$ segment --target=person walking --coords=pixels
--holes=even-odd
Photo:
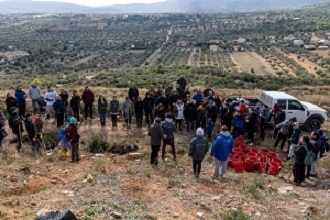
[[[50,113],[57,96],[58,96],[56,91],[51,88],[53,87],[49,86],[47,88],[47,92],[46,92],[44,97],[47,102],[46,107],[46,119],[50,120]]]
[[[111,118],[112,126],[113,128],[117,128],[117,118],[119,114],[119,110],[120,104],[118,100],[117,101],[117,97],[115,94],[112,98],[112,100],[110,102],[110,110],[109,110]]]
[[[31,84],[30,88],[29,89],[28,95],[29,97],[32,101],[32,106],[34,114],[38,113],[37,112],[37,104],[39,104],[38,102],[41,96],[41,89],[37,86],[35,84]]]
[[[80,119],[80,105],[81,99],[79,95],[78,94],[77,90],[74,90],[73,95],[70,101],[70,107],[71,107],[73,111],[73,115],[75,119],[76,118],[79,123]]]
[[[125,101],[122,106],[122,114],[125,120],[125,124],[127,129],[131,129],[131,124],[133,113],[133,103],[129,97],[127,97],[126,96]]]
[[[22,89],[21,85],[19,85],[15,91],[15,96],[17,100],[18,104],[19,112],[19,117],[20,115],[21,119],[24,119],[25,118],[26,104],[26,99],[27,95],[26,94]]]
[[[151,139],[150,144],[151,142],[151,148],[152,152],[151,153],[151,157],[150,164],[155,165],[159,164],[158,163],[158,152],[159,152],[162,141],[164,141],[164,133],[161,124],[161,120],[160,118],[156,118],[154,123],[152,125],[149,130],[149,134]]]
[[[216,140],[213,142],[210,154],[212,156],[215,158],[215,167],[214,178],[223,177],[223,176],[226,172],[227,166],[227,162],[229,154],[232,151],[234,143],[234,139],[233,138],[230,134],[227,127],[224,124],[221,128],[221,131]]]
[[[285,121],[280,123],[276,125],[276,128],[280,130],[277,132],[277,136],[275,142],[273,146],[273,150],[276,151],[277,146],[281,141],[281,149],[283,150],[285,143],[287,140],[289,132],[290,122],[289,120],[285,120]]]
[[[207,139],[208,138],[205,138],[203,129],[202,128],[198,128],[196,131],[196,137],[192,139],[189,145],[188,157],[189,155],[193,160],[193,168],[194,176],[195,178],[199,178],[200,173],[201,169],[201,164],[205,156],[209,149],[209,143]]]
[[[73,117],[71,117],[69,121],[70,124],[68,126],[65,131],[65,136],[66,140],[70,142],[72,149],[71,158],[72,156],[72,162],[77,162],[81,160],[80,156],[79,155],[79,142],[80,136],[78,132],[77,120]]]
[[[108,103],[106,99],[103,95],[99,95],[98,104],[98,112],[100,116],[100,122],[101,126],[106,126],[106,117],[108,105]]]
[[[84,91],[81,97],[83,102],[84,102],[85,108],[85,120],[87,120],[88,112],[91,120],[93,116],[93,107],[94,97],[94,93],[90,90],[88,86],[86,86]]]
[[[174,134],[176,131],[175,124],[173,121],[172,116],[169,112],[168,114],[167,112],[165,120],[162,124],[162,128],[165,136],[164,142],[163,140],[162,157],[163,161],[165,161],[166,145],[171,145],[173,157],[173,160],[176,161],[176,155],[174,138]]]

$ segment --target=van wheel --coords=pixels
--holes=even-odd
[[[308,120],[305,124],[305,127],[307,131],[314,131],[320,129],[321,125],[321,121],[319,119],[316,118]]]

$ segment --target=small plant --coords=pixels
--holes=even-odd
[[[13,206],[13,202],[11,201],[6,201],[2,203],[2,205],[7,206]]]
[[[239,208],[235,210],[231,210],[223,216],[223,219],[226,220],[248,220],[250,219],[249,216],[244,213],[241,208]]]
[[[43,133],[43,141],[46,147],[46,149],[54,149],[57,145],[59,142],[59,134],[58,130],[48,130]]]
[[[168,186],[173,187],[177,186],[181,186],[181,181],[178,179],[168,179]]]
[[[260,199],[261,198],[259,190],[260,190],[264,189],[265,185],[265,182],[263,178],[255,178],[251,184],[243,186],[245,187],[243,188],[253,196],[253,198],[258,199]]]
[[[89,216],[95,216],[95,214],[96,214],[94,210],[89,209],[85,209],[84,212]]]

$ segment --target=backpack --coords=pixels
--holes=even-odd
[[[307,148],[305,145],[305,147],[307,150],[307,153],[304,160],[304,164],[306,165],[310,165],[315,162],[315,156],[314,152],[311,151],[307,149]]]
[[[285,121],[286,117],[286,115],[285,111],[281,110],[280,112],[275,115],[275,122],[280,123],[284,121]]]

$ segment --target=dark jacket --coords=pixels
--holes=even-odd
[[[256,125],[258,117],[257,117],[256,113],[251,113],[253,114],[250,114],[248,118],[247,129],[251,131],[255,131],[257,129]]]
[[[212,118],[212,120],[216,120],[217,114],[217,110],[216,106],[206,106],[205,110],[207,118]]]
[[[162,124],[162,126],[161,124],[164,134],[165,136],[166,134],[166,138],[164,139],[171,140],[169,139],[174,139],[174,133],[176,130],[175,124],[174,123],[172,119],[166,118],[164,122]]]
[[[109,110],[111,115],[117,115],[119,114],[119,110],[120,104],[118,100],[111,100],[110,103],[110,110]]]
[[[6,100],[6,104],[8,113],[10,113],[10,108],[13,107],[17,107],[18,103],[16,98],[12,97],[8,97]]]
[[[192,157],[192,159],[198,161],[202,161],[204,158],[209,149],[209,143],[207,139],[203,136],[200,136],[198,135],[194,138],[193,138],[189,145],[189,149],[188,156]]]
[[[9,124],[9,126],[14,134],[16,134],[16,135],[20,133],[20,131],[23,132],[22,121],[19,116],[19,114],[11,114],[8,120]]]
[[[26,102],[25,98],[26,94],[23,90],[17,90],[19,89],[15,90],[15,96],[17,100],[19,106],[22,106],[26,104]]]
[[[139,95],[139,90],[135,87],[130,87],[128,93],[128,95],[131,100],[135,100]]]
[[[82,95],[82,97],[81,97],[83,102],[86,104],[90,104],[94,102],[94,93],[91,91],[90,90],[88,91],[85,90]]]
[[[143,101],[138,101],[136,100],[134,104],[134,108],[135,114],[143,114]]]
[[[202,110],[197,110],[196,117],[197,126],[200,126],[201,128],[205,128],[206,122],[205,113],[204,109],[200,109]]]
[[[103,98],[103,103],[101,99],[98,99],[98,113],[101,114],[105,114],[107,113],[107,109],[108,105],[107,101],[103,96],[102,100]]]
[[[151,145],[155,145],[159,146],[161,145],[161,141],[164,140],[164,133],[162,127],[160,123],[155,122],[150,128],[149,133],[149,134],[151,137]]]
[[[35,136],[35,127],[32,121],[30,121],[27,117],[24,122],[26,130],[29,136],[29,139],[32,140]]]
[[[65,112],[65,108],[64,103],[62,100],[58,100],[58,99],[54,102],[53,106],[54,112],[57,114]]]
[[[159,105],[161,102],[162,104],[163,105],[165,110],[169,109],[168,108],[168,99],[165,97],[161,97],[157,98],[155,102],[155,106]]]
[[[68,94],[66,93],[61,93],[60,96],[61,97],[63,102],[65,106],[68,106]]]
[[[66,140],[67,140],[71,143],[78,143],[79,141],[80,136],[77,130],[77,127],[73,124],[68,124],[70,125],[66,128],[65,133]]]
[[[179,84],[181,88],[185,89],[185,88],[187,84],[187,82],[185,78],[180,78],[177,80],[177,84]]]
[[[307,148],[305,143],[300,143],[299,146],[298,146],[294,149],[294,153],[295,163],[304,164],[304,161],[307,154]]]
[[[168,98],[168,99],[171,104],[176,103],[179,98],[180,100],[180,95],[176,94],[171,94]]]
[[[70,107],[74,109],[72,110],[78,110],[80,106],[80,102],[81,100],[80,96],[76,95],[78,96],[73,96],[70,101]]]
[[[145,97],[143,100],[143,106],[145,111],[152,111],[154,106],[154,99],[151,97],[147,98],[149,97]]]
[[[190,121],[195,120],[196,120],[197,116],[197,108],[195,104],[194,103],[190,103],[186,105],[184,109],[184,115],[185,119]]]

